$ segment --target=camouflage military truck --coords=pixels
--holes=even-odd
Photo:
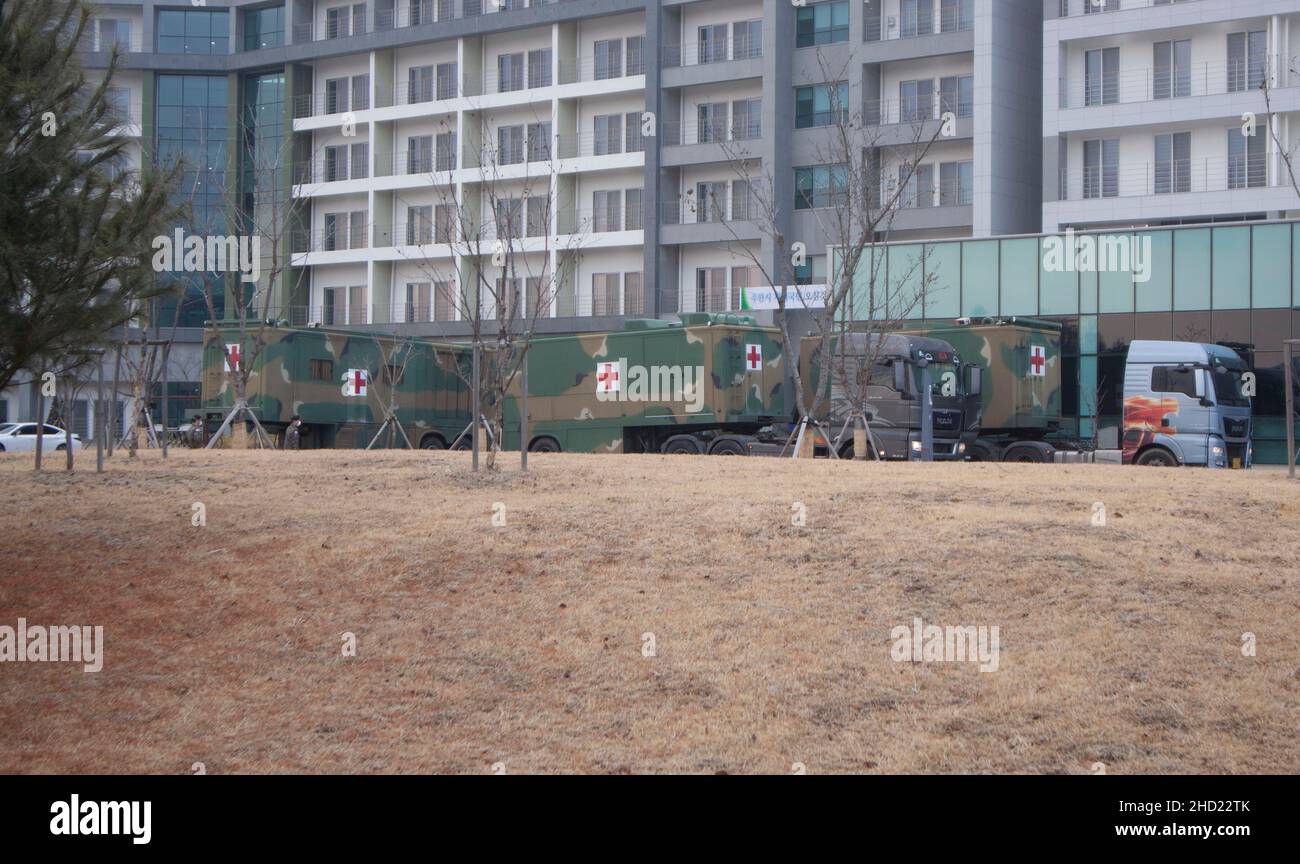
[[[256,358],[247,389],[248,404],[270,434],[280,437],[294,414],[301,416],[301,448],[365,448],[383,424],[392,379],[396,378],[396,413],[414,446],[430,449],[445,449],[469,424],[469,391],[455,365],[469,363],[469,353],[463,344],[405,341],[339,330],[278,328],[267,330],[267,343]],[[233,405],[234,392],[225,370],[226,360],[220,345],[210,332],[205,339],[202,390],[203,415],[209,431],[214,431]],[[221,338],[227,344],[238,343],[237,331],[227,331]],[[410,350],[403,369],[402,355]],[[385,434],[376,447],[389,440]]]
[[[980,432],[981,414],[980,407],[981,375],[976,364],[963,363],[963,357],[945,340],[914,335],[849,332],[833,337],[831,349],[834,358],[828,371],[822,371],[821,340],[813,335],[800,341],[800,369],[806,404],[811,404],[814,387],[823,387],[820,415],[835,437],[829,442],[818,441],[819,445],[833,446],[843,459],[853,455],[852,427],[848,425],[853,402],[860,400],[880,459],[924,460],[928,446],[933,459],[941,461],[962,460]],[[926,434],[925,414],[929,414],[930,435]],[[874,368],[868,372],[864,367],[874,359]]]
[[[962,358],[980,365],[982,417],[979,437],[970,444],[968,454],[971,461],[1053,462],[1056,449],[1043,439],[1060,431],[1062,415],[1061,373],[1061,324],[1026,318],[961,320],[952,323],[920,324],[908,331],[949,342]]]
[[[783,393],[784,364],[779,330],[759,326],[746,315],[682,314],[679,321],[629,320],[622,331],[532,339],[528,357],[530,450],[546,452],[658,452],[678,454],[742,455],[744,439],[787,414]],[[505,448],[518,450],[521,380],[517,375],[505,406]]]

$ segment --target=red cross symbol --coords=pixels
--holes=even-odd
[[[361,370],[354,370],[354,390],[358,395],[362,394],[365,385],[364,374]]]
[[[758,345],[750,345],[746,358],[748,362],[748,367],[752,370],[760,369],[761,361],[761,353]]]
[[[238,343],[233,343],[226,346],[228,358],[228,365],[232,371],[238,371],[241,357],[240,346]]]
[[[600,389],[606,391],[610,391],[616,388],[619,377],[616,364],[602,364],[601,368],[598,372],[597,381]]]
[[[1031,350],[1031,359],[1030,361],[1033,375],[1040,376],[1044,375],[1045,357],[1045,352],[1040,346],[1034,346]]]

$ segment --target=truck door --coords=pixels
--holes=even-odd
[[[1161,417],[1161,434],[1172,437],[1178,449],[1176,453],[1184,463],[1196,465],[1205,464],[1208,457],[1208,437],[1211,431],[1212,409],[1203,407],[1200,403],[1205,394],[1202,370],[1186,364],[1152,367],[1152,389],[1166,405]],[[1167,409],[1176,405],[1176,410],[1171,413]]]

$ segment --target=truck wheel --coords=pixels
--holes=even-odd
[[[542,437],[534,440],[529,447],[529,452],[542,453],[554,453],[561,452],[561,448],[559,444],[555,439],[548,437]]]
[[[454,451],[468,451],[472,449],[472,442],[469,435],[464,435],[450,448]]]
[[[437,435],[430,435],[421,440],[421,449],[434,450],[446,450],[446,443]]]
[[[1002,461],[1002,449],[995,444],[978,440],[972,444],[968,450],[970,461],[977,462],[995,462]]]
[[[1046,459],[1044,452],[1039,447],[1024,445],[1012,445],[1006,450],[1002,461],[1010,463],[1044,463]]]
[[[1151,447],[1140,454],[1136,460],[1136,465],[1155,467],[1175,467],[1178,463],[1172,453],[1161,447]]]
[[[721,456],[742,456],[746,455],[744,447],[737,441],[730,439],[724,439],[717,442],[710,452],[710,455]]]
[[[700,455],[701,451],[699,444],[692,438],[687,436],[678,436],[669,440],[664,446],[663,453],[667,455]]]

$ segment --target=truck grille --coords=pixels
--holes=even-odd
[[[937,431],[952,432],[960,429],[961,417],[961,411],[934,411],[932,416],[933,418],[933,429]]]
[[[1224,426],[1225,436],[1229,438],[1240,439],[1244,439],[1248,434],[1249,421],[1243,418],[1230,418],[1224,420]]]

